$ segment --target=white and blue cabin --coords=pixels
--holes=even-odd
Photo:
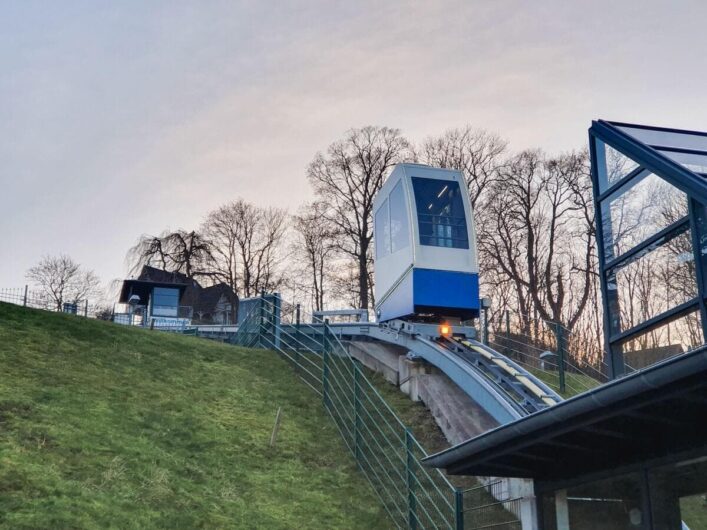
[[[480,308],[476,238],[473,216],[464,178],[459,171],[438,168],[417,164],[397,164],[374,200],[375,281],[376,313],[379,323],[395,319],[458,319],[462,321],[478,317]]]

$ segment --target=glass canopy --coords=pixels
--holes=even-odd
[[[599,120],[592,123],[589,133],[592,173],[597,221],[597,233],[604,312],[604,331],[612,376],[619,376],[632,368],[640,368],[705,344],[707,322],[705,282],[707,278],[707,180],[707,133],[645,126]]]

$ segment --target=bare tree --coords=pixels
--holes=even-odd
[[[279,270],[279,266],[283,258],[282,245],[287,228],[286,221],[288,217],[286,211],[278,208],[270,207],[259,210],[259,223],[256,233],[255,245],[251,250],[251,256],[254,256],[252,271],[248,276],[252,279],[246,288],[247,292],[253,294],[263,291],[269,292],[278,289],[283,280]]]
[[[521,313],[527,315],[537,311],[539,317],[572,328],[581,317],[593,291],[593,278],[596,273],[596,257],[594,251],[594,218],[586,153],[572,153],[548,160],[540,151],[526,151],[514,157],[502,172],[503,180],[494,185],[488,201],[488,222],[479,232],[480,247],[488,260],[486,272],[493,271],[500,275],[497,282],[509,282],[514,286],[516,302]]]
[[[128,252],[128,259],[132,264],[131,271],[134,275],[145,265],[156,266],[164,270],[183,273],[189,278],[204,277],[210,277],[214,275],[209,269],[209,264],[213,259],[209,242],[199,232],[178,230],[173,232],[167,231],[158,236],[143,235],[138,241]]]
[[[337,264],[331,278],[332,292],[336,299],[345,306],[356,309],[360,308],[360,294],[359,271],[356,263],[350,260],[340,260]]]
[[[78,303],[98,294],[100,280],[92,270],[83,269],[80,265],[67,255],[59,256],[44,256],[39,263],[28,270],[26,274],[27,279],[34,283],[55,305],[57,310],[61,311],[64,303]]]
[[[234,292],[240,291],[238,283],[240,274],[238,268],[240,252],[238,236],[240,225],[240,208],[232,202],[219,207],[208,214],[202,226],[201,231],[206,239],[210,242],[212,255],[211,270],[217,280],[229,285]]]
[[[282,244],[286,230],[287,213],[283,210],[276,208],[261,208],[240,199],[226,204],[209,213],[202,227],[203,233],[208,240],[211,251],[210,275],[230,285],[236,291],[247,297],[255,296],[262,290],[271,291],[279,287],[283,279],[278,269],[283,257]]]
[[[320,202],[313,202],[302,206],[298,214],[294,216],[294,228],[296,232],[296,238],[294,242],[294,254],[301,257],[305,265],[303,271],[310,278],[308,287],[312,294],[313,310],[318,311],[324,310],[325,285],[330,259],[335,250],[334,230],[330,222],[326,219],[325,214],[327,207]]]
[[[505,164],[507,141],[496,135],[482,129],[475,129],[468,125],[463,128],[450,129],[440,136],[427,138],[422,146],[420,156],[423,162],[436,167],[456,169],[464,174],[472,207],[475,208],[487,189],[499,180],[501,170]]]
[[[350,130],[343,139],[330,145],[325,154],[319,153],[309,165],[307,173],[318,199],[328,206],[325,216],[335,227],[337,235],[337,247],[341,253],[351,258],[356,263],[358,291],[358,305],[363,308],[369,308],[371,280],[370,274],[372,230],[373,198],[381,187],[391,167],[396,164],[412,158],[410,146],[398,129],[368,126],[363,128]]]

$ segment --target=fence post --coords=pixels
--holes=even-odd
[[[359,423],[360,414],[359,409],[360,405],[359,388],[359,369],[354,360],[352,359],[351,361],[353,369],[353,385],[354,397],[353,395],[354,417],[353,427],[354,433],[354,453],[355,459],[358,465],[361,466],[360,461],[360,427]]]
[[[271,319],[274,327],[273,331],[274,337],[274,341],[273,339],[275,349],[279,350],[281,345],[280,340],[281,309],[281,298],[279,293],[274,293],[274,302],[272,308],[273,313]]]
[[[259,310],[258,343],[258,347],[263,348],[263,342],[265,323],[265,294],[262,290],[259,302]]]
[[[505,312],[505,321],[506,337],[505,344],[506,352],[508,355],[510,348],[511,341],[510,334],[510,313],[508,309],[506,309]]]
[[[23,302],[23,306],[25,307],[27,306],[28,294],[28,285],[25,285],[24,291]]]
[[[296,306],[296,315],[295,338],[295,343],[294,345],[295,349],[294,353],[295,359],[295,369],[297,370],[298,366],[300,362],[299,352],[301,339],[300,333],[301,315],[301,307],[299,303]]]
[[[566,388],[565,375],[565,351],[564,330],[560,323],[556,321],[555,325],[555,329],[557,345],[558,369],[560,393],[564,393]]]
[[[85,302],[84,311],[84,317],[87,317],[88,311],[88,301],[86,298]]]
[[[455,530],[464,530],[464,515],[463,492],[461,489],[457,488],[455,490]]]
[[[328,331],[327,331],[329,320],[325,319],[322,324],[323,327],[322,332],[322,386],[323,402],[325,407],[328,407],[328,373],[329,369],[328,364]]]
[[[417,527],[416,504],[416,499],[414,491],[414,471],[413,467],[414,461],[412,434],[408,428],[405,428],[405,435],[406,457],[406,469],[408,500],[408,526],[411,530],[415,530]]]

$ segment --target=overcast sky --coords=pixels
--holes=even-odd
[[[294,210],[311,196],[304,169],[314,155],[351,128],[371,124],[398,127],[413,141],[468,123],[497,132],[511,141],[511,148],[541,147],[553,153],[584,146],[591,119],[601,118],[707,130],[707,2],[519,1],[407,2],[377,1],[266,2],[206,1],[36,2],[15,0],[0,5],[0,288],[25,285],[24,272],[45,254],[66,253],[97,272],[105,281],[125,275],[124,254],[142,233],[156,234],[166,228],[196,228],[207,210],[236,197]]]

